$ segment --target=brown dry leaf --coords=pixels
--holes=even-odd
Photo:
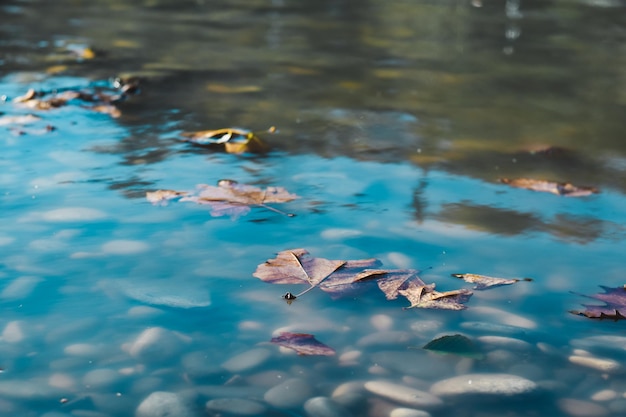
[[[181,135],[185,138],[184,140],[199,145],[223,145],[227,153],[244,153],[246,152],[259,153],[267,151],[268,147],[255,132],[243,129],[235,128],[224,128],[226,129],[209,130],[193,132],[183,132]],[[277,129],[272,126],[266,131],[273,134]]]
[[[247,214],[250,210],[250,206],[258,206],[290,217],[294,214],[285,213],[266,204],[273,203],[282,203],[291,201],[299,197],[290,193],[282,187],[269,187],[263,189],[229,180],[219,180],[217,187],[204,184],[198,185],[195,192],[190,192],[170,190],[159,190],[155,192],[148,192],[146,196],[148,200],[154,204],[161,204],[171,200],[190,201],[199,204],[211,206],[211,215],[216,217],[228,215],[234,218]]]
[[[466,308],[463,304],[473,295],[470,290],[463,289],[446,292],[438,292],[434,290],[436,284],[426,284],[418,276],[418,270],[400,270],[370,269],[381,265],[377,259],[352,260],[347,261],[339,260],[330,260],[322,258],[313,258],[305,249],[295,249],[278,252],[277,257],[259,265],[253,275],[266,282],[274,284],[309,284],[308,288],[296,296],[289,292],[283,296],[286,300],[291,301],[316,287],[333,295],[344,295],[357,289],[368,281],[375,281],[388,300],[396,299],[399,294],[405,297],[411,302],[410,308],[425,308],[459,310]]]
[[[609,319],[617,321],[626,319],[626,285],[619,287],[612,287],[600,286],[605,292],[592,295],[587,295],[579,294],[587,297],[605,303],[604,305],[592,305],[584,304],[585,310],[581,311],[570,311],[570,313],[583,316],[594,319]]]
[[[336,354],[335,350],[315,339],[314,335],[303,333],[281,332],[278,337],[273,337],[270,342],[296,351],[300,355],[316,355],[331,356]]]
[[[158,190],[153,192],[147,192],[146,195],[147,200],[153,204],[158,205],[165,205],[171,200],[178,199],[188,194],[187,192],[181,192],[173,190]]]
[[[475,274],[467,273],[465,274],[451,274],[451,276],[462,279],[467,282],[477,284],[474,288],[476,290],[483,290],[500,286],[506,285],[510,285],[520,281],[532,281],[532,278],[519,278],[509,279],[493,277]]]
[[[512,187],[521,188],[542,192],[546,192],[561,196],[574,197],[581,197],[599,193],[599,190],[593,187],[580,186],[576,186],[569,183],[556,182],[541,180],[537,180],[525,178],[512,179],[502,178],[499,181]]]
[[[399,293],[407,298],[411,304],[408,308],[423,308],[434,309],[461,310],[468,308],[463,304],[473,295],[472,291],[466,289],[462,289],[444,292],[439,292],[434,290],[436,284],[425,284],[420,280],[418,281],[410,281],[406,288],[398,291]]]

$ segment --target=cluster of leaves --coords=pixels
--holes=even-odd
[[[599,193],[599,190],[593,187],[581,186],[576,186],[570,183],[556,182],[542,180],[538,180],[526,178],[520,178],[514,179],[502,178],[498,181],[513,187],[526,189],[541,192],[551,193],[557,195],[571,197],[582,197],[594,194]]]
[[[159,190],[147,193],[146,197],[148,201],[156,205],[163,205],[175,200],[192,202],[210,207],[212,216],[216,217],[228,215],[234,218],[247,214],[252,206],[262,207],[291,217],[292,213],[285,213],[266,204],[273,203],[282,203],[291,201],[299,197],[290,193],[282,187],[268,187],[263,189],[229,180],[225,179],[218,181],[217,186],[199,184],[194,192],[169,190]]]
[[[253,275],[265,282],[275,284],[307,284],[308,288],[296,296],[289,292],[282,297],[289,301],[293,300],[314,288],[318,288],[337,297],[352,292],[365,282],[374,281],[388,300],[393,300],[401,296],[405,297],[411,305],[405,308],[422,308],[456,310],[466,309],[465,304],[473,294],[471,290],[461,289],[443,292],[436,291],[434,283],[427,284],[419,278],[418,271],[410,269],[377,269],[382,264],[376,259],[348,260],[331,260],[311,257],[305,249],[293,249],[279,252],[276,257],[259,265]],[[475,278],[474,282],[480,282],[481,289],[493,286],[509,284],[519,281],[467,274]]]
[[[602,286],[601,287],[605,292],[589,296],[583,295],[583,296],[606,303],[603,305],[590,305],[584,304],[585,310],[579,311],[577,310],[569,311],[573,314],[579,315],[594,319],[603,319],[622,320],[626,319],[626,289],[626,285],[624,286],[615,288]]]
[[[69,88],[60,90],[44,91],[37,91],[33,89],[28,90],[26,94],[13,99],[13,103],[35,110],[50,110],[74,103],[96,112],[108,114],[114,117],[119,117],[121,113],[116,104],[139,92],[139,80],[134,78],[129,80],[116,79],[110,88],[96,88],[92,89],[82,88]]]
[[[253,153],[261,153],[266,152],[269,148],[258,135],[258,133],[243,129],[237,128],[226,128],[222,129],[198,131],[194,132],[182,132],[183,140],[192,143],[196,145],[218,147],[223,147],[226,152],[230,153],[239,154],[248,152]],[[276,128],[272,126],[265,132],[270,133],[276,133]]]

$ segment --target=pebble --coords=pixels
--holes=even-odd
[[[563,398],[558,400],[558,406],[561,411],[573,417],[601,417],[609,415],[608,409],[598,404],[592,402],[569,398]]]
[[[536,383],[527,379],[515,375],[503,374],[467,374],[446,379],[436,382],[431,388],[431,393],[441,396],[455,396],[473,394],[504,395],[509,396],[532,393],[538,388]]]
[[[0,396],[14,399],[33,400],[50,399],[59,397],[62,395],[62,391],[55,387],[53,387],[48,384],[48,380],[34,380],[22,379],[20,380],[4,380],[0,381]]]
[[[179,354],[181,348],[183,344],[181,337],[175,333],[161,327],[152,327],[145,330],[132,342],[128,348],[129,354],[133,357],[143,361],[162,361],[175,355]]]
[[[430,413],[425,411],[407,408],[396,408],[390,412],[389,417],[431,417]]]
[[[16,278],[7,285],[0,294],[0,299],[7,300],[11,300],[22,299],[27,297],[33,292],[35,288],[42,280],[41,278],[32,276],[23,276]]]
[[[141,403],[136,410],[135,417],[168,417],[172,416],[181,417],[193,417],[197,415],[191,408],[189,404],[182,397],[175,393],[161,391],[157,391],[152,393],[146,398]]]
[[[342,364],[353,364],[357,362],[362,356],[362,352],[358,350],[352,350],[342,353],[338,358],[339,362]]]
[[[516,338],[500,336],[481,336],[477,338],[478,341],[487,347],[493,347],[502,348],[510,350],[529,350],[533,347],[531,344],[525,341]]]
[[[306,380],[298,378],[291,378],[269,389],[264,395],[264,400],[268,403],[278,408],[293,408],[301,406],[305,401],[313,395],[313,389],[309,383]]]
[[[367,347],[396,346],[409,343],[414,338],[413,334],[405,331],[382,331],[380,332],[372,333],[360,338],[357,342],[357,346],[362,347]]]
[[[113,240],[103,244],[101,248],[102,252],[106,254],[119,255],[132,255],[141,253],[145,252],[149,249],[149,245],[142,241],[132,240]]]
[[[420,334],[427,333],[434,333],[440,330],[442,326],[441,322],[433,320],[422,320],[416,321],[411,323],[410,326],[411,330],[415,332]]]
[[[334,401],[350,410],[357,411],[361,411],[362,406],[367,402],[367,394],[364,388],[364,382],[352,381],[341,384],[334,389],[331,395],[331,397]]]
[[[468,321],[460,324],[460,326],[464,329],[477,332],[496,333],[511,335],[522,335],[527,333],[527,329],[522,327],[509,325],[486,322],[478,321]]]
[[[249,371],[263,364],[271,355],[269,350],[262,348],[255,348],[237,355],[231,358],[222,364],[222,368],[232,373],[244,372]]]
[[[111,369],[102,368],[90,371],[85,375],[83,379],[83,383],[87,388],[94,389],[101,389],[105,388],[110,387],[120,380],[121,376],[119,373]]]
[[[206,404],[206,409],[210,411],[222,412],[235,415],[250,416],[256,416],[261,415],[267,411],[266,406],[259,402],[243,398],[220,398],[209,400]]]
[[[2,332],[1,336],[1,340],[8,343],[18,343],[22,341],[25,337],[22,327],[21,323],[18,321],[12,321],[7,324]]]
[[[474,316],[478,318],[483,317],[488,317],[493,318],[499,323],[504,325],[527,329],[536,329],[539,325],[534,321],[508,311],[493,307],[481,306],[475,306],[475,307],[467,311],[467,317],[470,318]]]
[[[263,388],[251,386],[225,385],[203,385],[194,387],[196,392],[206,397],[213,398],[257,398],[262,397],[265,391]]]
[[[378,331],[382,332],[391,330],[393,326],[393,320],[390,316],[383,314],[376,314],[370,317],[370,322],[373,327]]]
[[[366,390],[387,399],[410,407],[425,408],[431,408],[439,406],[443,404],[442,400],[437,396],[427,392],[408,387],[408,386],[398,384],[386,381],[379,380],[379,381],[367,381],[364,386]]]
[[[568,358],[570,362],[579,365],[594,369],[602,372],[609,373],[618,373],[623,369],[620,363],[614,360],[609,359],[605,359],[589,356],[573,355]]]
[[[100,353],[101,349],[96,346],[92,344],[79,343],[69,345],[64,348],[64,352],[66,355],[73,356],[88,358],[96,356]]]
[[[62,373],[53,373],[48,379],[48,384],[52,387],[61,389],[65,389],[65,390],[74,388],[76,384],[74,379],[70,375]]]
[[[52,222],[80,222],[100,220],[107,217],[106,213],[96,209],[81,207],[67,207],[51,210],[43,213],[42,216],[44,220]]]
[[[523,377],[531,380],[536,381],[540,380],[545,377],[545,367],[538,366],[531,363],[520,363],[512,366],[507,370],[511,374]]]
[[[327,397],[315,397],[306,401],[304,405],[304,409],[309,417],[349,417],[352,415],[345,408],[336,403],[331,399]]]
[[[570,342],[572,347],[586,349],[615,350],[623,352],[626,348],[626,336],[608,335],[598,335],[579,339],[575,339]]]
[[[618,397],[618,393],[613,390],[609,389],[605,389],[596,392],[592,394],[591,399],[594,401],[609,401],[614,399]]]

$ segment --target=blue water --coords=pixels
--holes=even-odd
[[[341,383],[383,379],[425,390],[441,379],[471,373],[506,373],[526,377],[541,386],[541,393],[530,402],[510,402],[508,397],[472,402],[460,408],[453,398],[431,416],[520,415],[576,415],[566,401],[583,400],[587,415],[625,415],[623,370],[606,372],[571,362],[570,355],[624,362],[623,339],[593,339],[600,336],[623,336],[623,322],[592,320],[570,314],[603,286],[623,287],[623,256],[626,231],[622,138],[624,98],[605,94],[593,108],[593,92],[607,91],[589,79],[615,76],[612,64],[600,69],[602,76],[586,78],[591,57],[568,69],[552,56],[534,73],[545,31],[552,51],[584,50],[581,57],[612,56],[609,45],[597,52],[593,37],[623,39],[623,22],[606,8],[554,3],[546,10],[534,7],[522,18],[506,14],[506,25],[491,4],[478,16],[476,7],[454,13],[425,3],[394,8],[378,4],[381,22],[358,22],[373,11],[360,11],[344,30],[364,26],[358,45],[335,43],[343,28],[314,19],[306,35],[330,31],[324,42],[308,44],[314,62],[290,62],[306,51],[294,36],[304,12],[296,8],[271,20],[264,41],[285,60],[277,63],[269,52],[258,52],[259,69],[251,65],[257,30],[247,24],[265,20],[256,3],[239,9],[219,3],[212,25],[201,31],[213,48],[227,38],[236,52],[206,71],[198,61],[218,52],[195,48],[199,39],[187,33],[196,6],[188,5],[172,17],[178,26],[159,53],[130,25],[127,43],[112,40],[113,57],[96,63],[71,61],[61,74],[45,74],[60,58],[50,58],[50,45],[108,43],[107,36],[86,32],[79,38],[44,39],[50,29],[25,35],[25,22],[47,9],[43,5],[4,7],[2,13],[17,16],[11,33],[24,35],[24,44],[6,40],[0,91],[7,98],[0,106],[0,253],[0,416],[132,416],[151,392],[168,391],[183,397],[188,415],[221,415],[204,407],[207,401],[230,396],[258,400],[267,416],[308,415],[301,405],[280,407],[263,395],[281,380],[301,377],[311,388],[310,396],[330,396]],[[282,250],[305,247],[313,256],[334,259],[379,258],[385,268],[412,268],[441,291],[472,287],[449,275],[466,272],[502,277],[531,277],[532,281],[475,293],[463,312],[409,309],[406,299],[388,301],[372,287],[340,300],[314,290],[288,305],[280,296],[305,289],[294,285],[269,285],[252,276],[257,266]],[[212,217],[207,207],[177,200],[161,206],[146,201],[146,192],[162,189],[188,190],[226,178],[261,187],[282,186],[300,198],[274,206],[293,218],[258,206],[240,218]],[[116,119],[76,103],[47,111],[28,109],[11,101],[31,88],[46,90],[110,85],[108,77],[124,57],[148,79],[139,95],[120,105],[122,116]],[[269,153],[236,155],[179,141],[181,131],[239,126],[261,130],[275,124],[279,133],[263,136],[271,149]],[[507,187],[497,179],[525,175],[598,186],[600,194],[571,198]],[[268,343],[278,330],[311,333],[338,352],[334,357],[299,357]],[[433,40],[408,48],[415,36],[407,9],[422,23],[430,10],[439,19],[468,22],[467,44],[436,36],[438,28],[423,29]],[[478,360],[427,353],[420,347],[440,335],[461,333],[474,340],[486,357]],[[363,392],[346,415],[385,416],[403,404]],[[113,8],[121,24],[144,12],[153,17],[137,24],[151,34],[169,12],[164,8]],[[437,55],[430,42],[442,48],[462,44],[473,50],[476,42],[495,55]],[[522,35],[493,43],[480,32],[526,22]],[[575,100],[559,89],[553,74],[569,77],[580,76],[585,91]],[[574,158],[533,159],[533,147],[559,145],[573,152]],[[257,350],[270,352],[253,365],[232,371],[226,361]],[[89,28],[70,16],[98,19],[101,3],[92,10],[55,11],[79,28]],[[483,336],[502,336],[528,343],[523,350],[491,344]],[[346,16],[353,7],[346,5],[312,10],[313,16]],[[346,49],[354,54],[347,69],[361,68],[365,73],[344,75],[340,58]],[[160,336],[143,352],[136,340],[156,328]],[[594,16],[580,32],[568,32],[588,9]],[[193,52],[176,66],[176,39]],[[261,93],[223,90],[234,85],[256,85]],[[565,29],[545,28],[546,21],[560,16]],[[13,117],[28,115],[41,118],[24,124]],[[129,53],[133,41],[142,46],[142,55]],[[379,39],[367,31],[381,24]],[[599,22],[615,19],[605,32]],[[592,396],[603,390],[611,393],[605,399]],[[381,23],[399,21],[397,31]],[[480,77],[471,68],[490,69]],[[514,88],[521,76],[529,85]],[[242,26],[233,34],[229,21]],[[367,54],[371,66],[360,65]],[[459,69],[450,73],[450,59]]]

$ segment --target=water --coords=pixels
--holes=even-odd
[[[8,98],[0,107],[1,186],[0,273],[0,416],[157,416],[145,401],[154,392],[174,393],[162,398],[173,415],[319,415],[322,406],[339,415],[387,416],[401,407],[427,410],[432,416],[549,415],[626,415],[624,399],[622,322],[594,321],[567,313],[589,301],[580,295],[623,285],[625,178],[623,67],[626,26],[623,2],[606,2],[368,2],[65,2],[11,1],[1,7],[0,93]],[[406,299],[388,301],[373,288],[340,300],[314,290],[288,305],[280,295],[304,289],[295,285],[269,285],[253,277],[256,266],[283,250],[304,247],[314,256],[332,259],[380,258],[385,268],[415,268],[441,291],[472,287],[449,276],[466,272],[505,277],[532,277],[532,281],[475,293],[463,312],[409,309]],[[297,216],[291,218],[257,206],[240,218],[212,217],[206,207],[180,201],[154,207],[144,195],[157,189],[192,190],[199,184],[215,184],[223,177],[262,187],[280,185],[301,198],[275,207]],[[142,76],[141,93],[120,104],[120,118],[95,112],[80,102],[47,111],[23,108],[10,101],[31,88],[46,90],[100,86],[110,91],[110,77]],[[233,155],[180,142],[180,132],[238,126],[260,131],[274,125],[279,133],[263,136],[272,149],[268,154]],[[437,391],[434,384],[451,377],[496,374],[521,376],[540,387],[525,396],[459,397]],[[506,187],[498,178],[531,177],[597,187],[601,192],[590,197],[570,198]],[[278,331],[308,332],[338,352],[332,357],[300,357],[268,342]],[[420,348],[435,337],[459,333],[467,335],[484,355],[483,359],[436,355]],[[445,405],[419,405],[378,392],[383,379],[404,388],[438,392]],[[306,403],[312,396],[334,397]]]

